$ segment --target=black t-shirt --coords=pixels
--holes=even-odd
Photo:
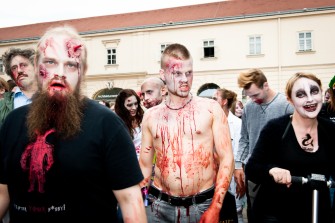
[[[29,105],[16,109],[9,114],[2,127],[0,133],[1,170],[0,175],[0,182],[8,185],[11,203],[10,208],[11,223],[22,222],[107,222],[115,222],[117,202],[112,190],[123,189],[138,184],[143,178],[136,155],[132,140],[122,120],[109,109],[89,99],[85,99],[85,105],[84,114],[81,126],[81,132],[73,138],[68,140],[51,140],[54,145],[53,151],[46,158],[53,157],[53,163],[50,169],[45,173],[44,193],[38,192],[38,181],[29,178],[29,171],[24,171],[20,165],[21,157],[28,144],[27,129],[25,123]],[[32,181],[35,185],[33,191],[27,192]]]

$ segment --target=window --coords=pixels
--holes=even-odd
[[[116,64],[116,48],[110,48],[112,49],[107,49],[107,63],[108,65],[112,65]]]
[[[299,51],[312,51],[312,33],[310,32],[299,32],[298,35],[299,47]]]
[[[117,57],[116,52],[117,54],[117,48],[120,43],[120,39],[110,39],[106,40],[103,40],[102,43],[105,47],[107,54],[107,65],[105,66],[109,67],[109,65],[117,65]]]
[[[215,57],[215,53],[214,40],[205,40],[207,41],[203,41],[204,53],[204,58],[210,58]]]
[[[161,44],[160,49],[161,54],[162,54],[166,47],[170,45],[171,44]]]
[[[253,35],[255,36],[249,36],[249,54],[252,55],[257,55],[261,54],[261,36],[257,35]]]
[[[4,69],[3,62],[0,58],[0,73],[4,73]]]

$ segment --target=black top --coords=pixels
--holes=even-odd
[[[53,163],[50,169],[45,174],[44,192],[38,192],[40,179],[29,179],[29,171],[24,171],[20,165],[21,157],[28,144],[27,131],[25,123],[28,110],[30,105],[24,106],[14,110],[9,114],[2,127],[0,133],[1,168],[0,177],[0,182],[8,185],[11,203],[10,208],[11,223],[22,222],[104,222],[115,222],[117,202],[112,190],[123,189],[138,184],[143,178],[137,159],[134,146],[131,138],[122,120],[109,109],[89,99],[85,99],[84,115],[81,126],[81,132],[72,139],[59,141],[55,140],[52,152]],[[33,191],[27,192],[31,183],[35,186]]]
[[[260,136],[252,155],[247,164],[245,169],[247,178],[256,183],[261,185],[254,202],[253,210],[258,220],[257,222],[261,222],[260,218],[265,215],[269,215],[276,216],[282,223],[292,222],[307,223],[311,222],[312,217],[312,197],[313,191],[309,185],[300,185],[294,184],[289,188],[285,185],[275,183],[272,177],[269,173],[269,170],[274,167],[279,167],[289,170],[292,176],[301,176],[308,177],[311,173],[325,175],[329,180],[329,176],[335,176],[335,164],[334,160],[335,154],[334,141],[335,125],[328,120],[322,118],[318,118],[318,135],[319,149],[314,153],[305,152],[300,146],[296,138],[289,114],[275,119],[268,122],[261,132]],[[329,214],[330,204],[329,189],[326,186],[319,191],[319,222],[329,222]],[[287,131],[282,140],[282,138],[287,127]]]

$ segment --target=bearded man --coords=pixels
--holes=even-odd
[[[30,105],[19,108],[10,113],[4,123],[0,132],[1,167],[0,172],[0,219],[9,208],[11,223],[40,222],[115,222],[118,202],[126,222],[147,222],[141,192],[138,183],[144,178],[139,167],[132,141],[121,119],[116,116],[111,110],[83,96],[80,91],[82,81],[87,69],[87,50],[84,42],[73,28],[65,26],[50,29],[42,36],[37,46],[35,65],[38,87],[38,91],[34,96]]]

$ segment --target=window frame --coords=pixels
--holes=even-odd
[[[216,58],[216,48],[214,39],[206,39],[208,40],[203,40],[202,46],[203,50],[203,58],[208,59],[212,58]],[[210,50],[211,49],[213,50]]]
[[[258,55],[262,55],[262,36],[258,34],[253,34],[255,35],[249,35],[248,39],[249,41],[249,55],[255,56]],[[259,39],[259,41],[256,40]]]
[[[110,65],[116,65],[117,63],[117,51],[116,47],[109,47],[111,48],[106,48],[107,54],[107,63],[105,64]]]
[[[297,33],[298,39],[298,52],[309,52],[313,51],[313,32],[311,31],[300,31]],[[310,35],[309,37],[307,36],[308,34]],[[304,36],[301,36],[302,35]]]

